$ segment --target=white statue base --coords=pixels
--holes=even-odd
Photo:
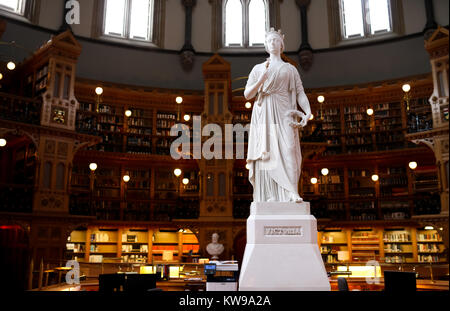
[[[250,215],[247,221],[247,242],[240,274],[239,285],[239,291],[330,291],[331,289],[323,261],[317,243],[317,222],[314,216],[310,215],[310,206],[308,202],[298,203],[264,202],[252,202]]]

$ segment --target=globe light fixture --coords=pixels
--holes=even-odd
[[[428,225],[423,228],[426,230],[434,230],[434,227],[429,225]]]
[[[409,162],[409,168],[413,170],[417,168],[418,164],[416,163],[418,162],[413,161]]]
[[[407,93],[409,92],[411,88],[410,84],[405,84],[402,86],[402,90],[406,93]]]
[[[245,168],[248,170],[250,170],[250,164],[246,164]]]
[[[124,175],[123,177],[123,181],[126,183],[128,183],[130,180],[130,176],[128,175]]]
[[[184,119],[186,122],[190,121],[191,117],[190,115],[186,114],[184,115]]]
[[[177,104],[181,104],[183,102],[183,98],[179,96],[179,97],[176,98],[176,102]]]
[[[181,169],[178,168],[174,170],[174,175],[177,177],[179,177],[182,173]]]
[[[379,176],[375,174],[373,175],[372,175],[371,179],[375,182],[379,180]]]
[[[0,73],[0,80],[4,79],[3,78],[3,74]]]
[[[90,163],[89,166],[90,169],[93,173],[97,168],[98,167],[96,163]]]
[[[16,64],[12,61],[11,61],[7,63],[7,68],[12,71],[13,70],[16,68]]]
[[[103,88],[102,87],[98,87],[95,89],[95,93],[99,96],[103,94]]]
[[[327,168],[323,168],[321,171],[322,175],[327,176],[329,174],[329,170]]]
[[[314,185],[318,183],[318,179],[314,177],[313,178],[312,177],[310,181],[312,182],[310,183]]]
[[[7,143],[6,139],[2,138],[0,140],[0,147],[5,147]]]
[[[132,113],[132,111],[130,110],[126,110],[125,113],[126,118],[127,117],[131,117]]]
[[[246,102],[245,107],[248,109],[252,108],[252,104],[250,102]]]
[[[321,96],[318,96],[317,100],[319,103],[323,103],[325,101],[325,97],[323,95],[319,95]]]
[[[309,119],[310,121],[314,119],[314,115],[312,113]]]
[[[366,114],[370,116],[373,115],[374,111],[372,108],[368,108],[366,112],[368,113]]]
[[[184,185],[188,185],[190,181],[189,180],[188,178],[184,178],[182,181],[182,182]]]

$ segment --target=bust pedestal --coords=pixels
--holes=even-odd
[[[317,222],[314,216],[310,215],[310,205],[306,202],[301,203],[267,202],[252,202],[250,216],[247,221],[247,242],[239,280],[239,291],[331,291],[330,285],[317,243]]]

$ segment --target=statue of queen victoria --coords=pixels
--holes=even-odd
[[[298,129],[306,125],[311,116],[310,104],[306,95],[297,69],[292,65],[283,61],[281,55],[284,49],[284,35],[271,28],[266,34],[265,47],[270,56],[265,62],[254,66],[249,76],[245,90],[244,95],[247,100],[256,97],[251,119],[249,137],[247,160],[249,168],[249,179],[253,187],[253,202],[292,202],[299,203],[304,202],[298,192],[298,183],[301,173],[301,167],[302,159]],[[297,110],[297,102],[302,111]]]

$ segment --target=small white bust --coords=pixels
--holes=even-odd
[[[218,243],[219,237],[220,236],[216,233],[213,233],[212,236],[212,242],[207,245],[206,249],[209,254],[209,255],[213,256],[211,258],[212,260],[216,260],[220,257],[217,257],[224,251],[224,247],[222,244]]]

